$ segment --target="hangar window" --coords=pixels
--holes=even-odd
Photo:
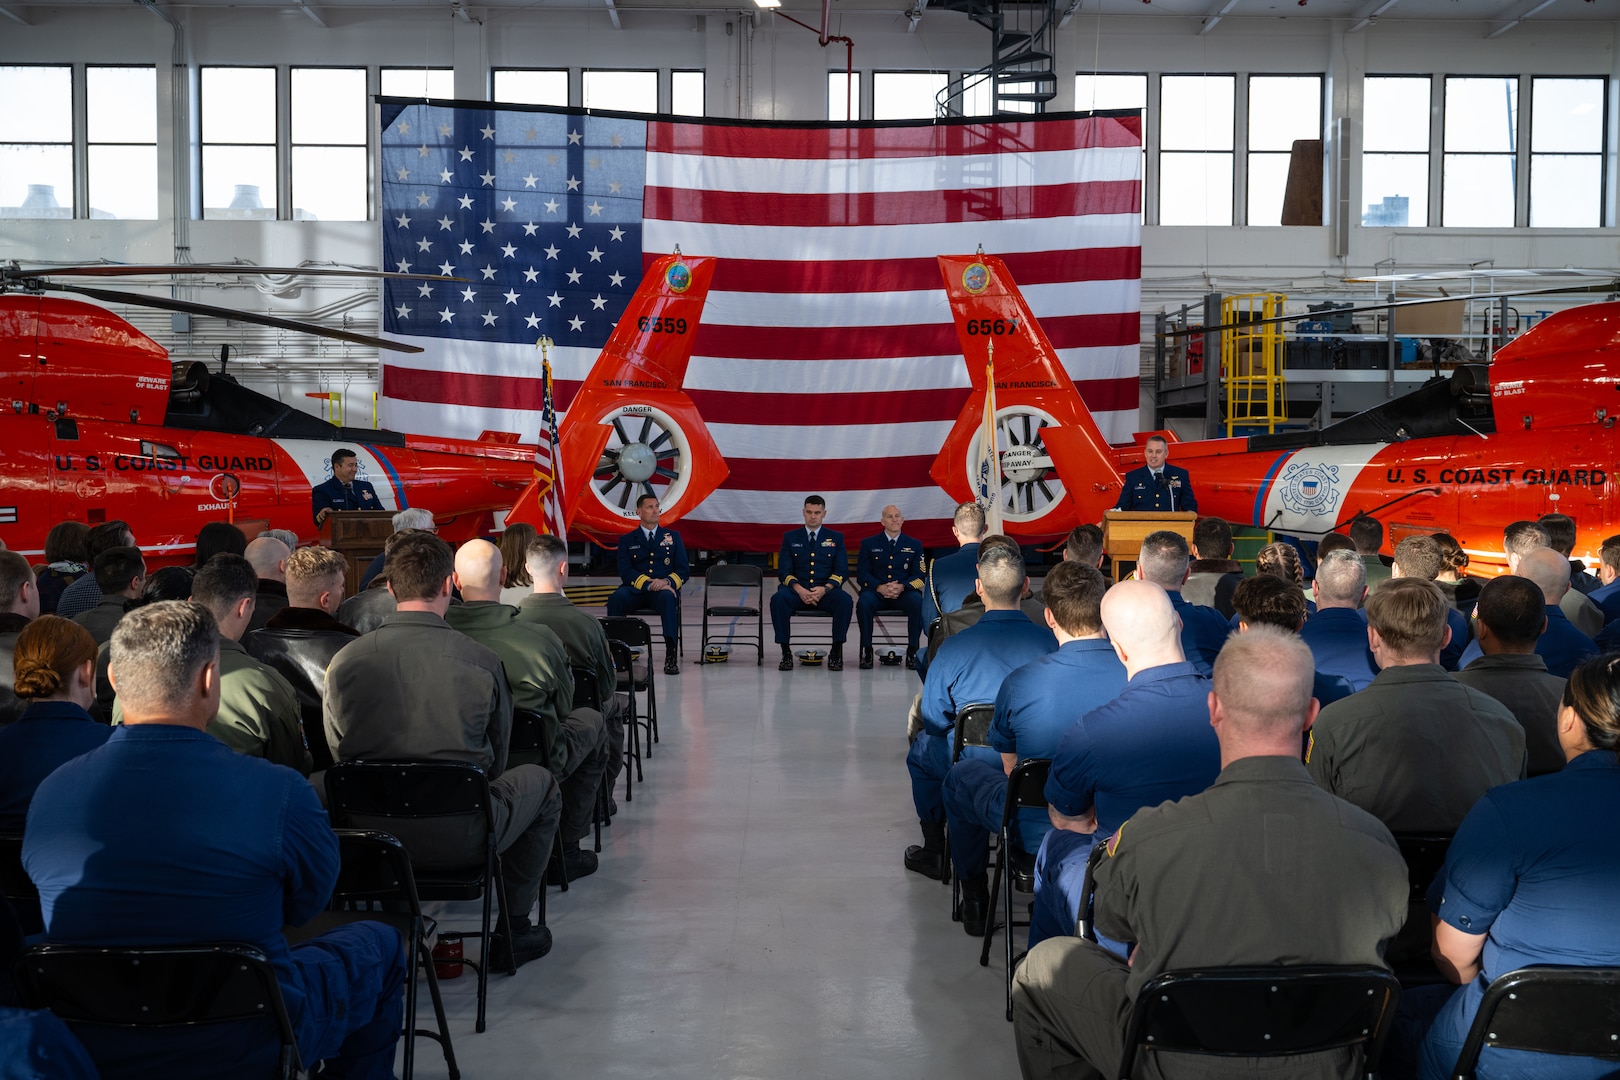
[[[957,95],[953,100],[960,116],[990,116],[993,112],[991,86],[988,75],[981,71],[965,71],[960,74]]]
[[[658,72],[650,70],[588,70],[583,71],[583,108],[627,112],[658,113]]]
[[[569,86],[569,72],[565,69],[542,70],[526,69],[496,69],[493,74],[494,100],[503,103],[564,107],[568,106]]]
[[[453,68],[400,68],[382,67],[380,71],[380,92],[386,96],[447,100],[455,97]]]
[[[1281,225],[1290,168],[1301,169],[1308,184],[1319,196],[1322,189],[1322,77],[1318,75],[1250,76],[1248,87],[1247,225],[1256,226]],[[1315,148],[1304,148],[1298,161],[1292,152],[1297,141],[1315,141]]]
[[[946,72],[875,72],[873,76],[873,120],[933,119],[936,115],[938,98],[947,88],[948,76]]]
[[[277,217],[277,70],[272,67],[203,67],[201,71],[200,113],[202,138],[201,156],[204,219],[273,220]]]
[[[854,120],[861,120],[861,74],[857,72],[849,73],[841,70],[828,72],[828,119],[833,121]]]
[[[0,66],[0,100],[12,105],[0,111],[0,218],[70,218],[75,214],[73,97],[72,70],[69,66]]]
[[[151,66],[91,66],[86,69],[88,212],[91,218],[153,219],[157,218],[157,150],[156,69]]]
[[[1602,224],[1603,161],[1605,116],[1603,78],[1537,77],[1532,80],[1531,98],[1530,227],[1598,228]]]
[[[1519,80],[1514,77],[1448,77],[1445,81],[1443,182],[1442,187],[1442,225],[1450,227],[1512,227],[1515,223],[1516,177],[1519,107]]]
[[[1368,76],[1363,85],[1362,225],[1371,227],[1402,226],[1425,227],[1428,223],[1428,197],[1431,136],[1430,127],[1431,78],[1423,76],[1405,77]]]
[[[368,216],[367,136],[369,104],[366,92],[366,69],[293,67],[291,73],[291,190],[294,219],[317,220],[365,220]]]
[[[673,115],[702,117],[706,114],[705,86],[705,73],[701,70],[677,70],[671,72],[671,104],[670,111]]]
[[[1233,185],[1235,102],[1235,77],[1230,75],[1164,75],[1161,79],[1159,181],[1159,221],[1160,225],[1227,226],[1233,224]]]

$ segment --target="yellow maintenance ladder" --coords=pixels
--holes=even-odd
[[[1284,339],[1280,323],[1268,321],[1282,315],[1286,295],[1270,293],[1232,295],[1223,298],[1221,317],[1222,326],[1221,354],[1225,391],[1225,425],[1228,438],[1245,429],[1245,434],[1274,433],[1278,424],[1286,421],[1283,362]]]

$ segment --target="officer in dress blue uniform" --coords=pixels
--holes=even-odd
[[[690,577],[688,559],[680,535],[659,525],[660,506],[656,495],[642,494],[635,505],[642,525],[621,538],[617,552],[618,572],[623,583],[609,597],[606,607],[608,616],[620,616],[642,611],[653,611],[660,615],[666,648],[665,674],[680,674],[677,652],[680,623],[680,588]]]
[[[1183,598],[1179,590],[1189,574],[1191,558],[1189,545],[1184,537],[1167,529],[1148,534],[1142,543],[1137,570],[1137,577],[1156,584],[1166,591],[1182,626],[1180,636],[1185,659],[1196,667],[1201,675],[1209,676],[1212,672],[1214,662],[1232,629],[1231,623],[1212,607],[1193,604]]]
[[[966,598],[973,595],[979,544],[988,529],[984,512],[976,502],[968,501],[955,507],[952,532],[960,546],[958,551],[936,558],[929,564],[923,598],[922,620],[925,627],[930,627],[942,615],[958,610]]]
[[[1168,442],[1160,436],[1151,436],[1144,447],[1145,465],[1129,471],[1124,478],[1120,497],[1114,509],[1129,511],[1197,511],[1197,501],[1191,486],[1189,473],[1184,469],[1167,463]]]
[[[839,671],[843,668],[842,649],[853,610],[853,599],[842,588],[848,568],[847,550],[842,534],[822,526],[826,511],[824,499],[817,494],[806,498],[803,507],[805,527],[785,532],[778,561],[779,587],[770,602],[775,641],[781,646],[782,656],[778,670],[790,671],[794,665],[791,649],[791,617],[797,610],[828,610],[832,616],[832,643],[827,662],[828,670]]]
[[[897,506],[889,505],[882,510],[883,532],[862,541],[857,560],[857,577],[862,590],[856,602],[856,616],[860,633],[860,669],[870,669],[873,665],[873,627],[875,615],[880,608],[898,608],[907,615],[907,641],[906,664],[909,668],[914,663],[922,626],[924,575],[921,543],[901,532],[903,515]]]
[[[312,507],[315,524],[319,526],[332,511],[369,510],[384,509],[370,483],[356,479],[359,465],[355,452],[346,448],[340,448],[331,455],[333,477],[312,489]]]

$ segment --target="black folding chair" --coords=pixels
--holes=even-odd
[[[1578,967],[1539,965],[1512,970],[1496,978],[1486,991],[1452,1073],[1455,1080],[1473,1080],[1482,1051],[1488,1047],[1620,1061],[1620,967]]]
[[[1409,891],[1409,917],[1395,941],[1391,942],[1386,959],[1404,987],[1441,984],[1448,981],[1435,964],[1428,946],[1432,939],[1431,922],[1426,902],[1428,888],[1443,867],[1453,833],[1426,834],[1398,833],[1395,838],[1408,869]]]
[[[537,756],[541,767],[552,770],[556,764],[550,760],[551,746],[546,736],[544,718],[538,711],[514,707],[508,749],[509,761],[512,755],[521,754],[532,757]],[[561,892],[569,891],[566,867],[562,853],[562,840],[560,830],[555,839],[548,863],[556,870],[561,882]]]
[[[28,935],[43,933],[44,928],[37,889],[23,868],[22,859],[23,833],[0,833],[0,892],[11,904],[23,932]]]
[[[1050,759],[1027,759],[1018,763],[1009,777],[999,834],[999,855],[996,859],[991,883],[985,934],[980,957],[980,966],[987,966],[992,940],[997,929],[1005,929],[1006,981],[1006,1020],[1013,1020],[1012,991],[1014,968],[1014,928],[1029,926],[1028,921],[1020,922],[1014,917],[1013,897],[1014,887],[1025,893],[1033,893],[1036,853],[1026,851],[1019,839],[1018,811],[1023,808],[1045,808],[1047,804],[1044,791],[1051,764]],[[1005,892],[1001,898],[1007,914],[1005,928],[996,923],[998,892]]]
[[[705,662],[709,640],[709,617],[742,619],[750,617],[756,618],[756,632],[751,641],[746,637],[739,640],[732,636],[728,640],[736,644],[754,644],[758,653],[756,665],[763,665],[763,572],[761,567],[741,564],[722,564],[710,567],[705,577],[705,587],[700,662]],[[742,590],[732,604],[710,603],[713,591],[719,588],[734,588]],[[749,589],[755,590],[756,601],[752,606],[747,603]]]
[[[1363,1073],[1374,1078],[1401,989],[1393,975],[1381,967],[1339,966],[1266,966],[1167,971],[1150,980],[1137,995],[1130,1017],[1118,1078],[1130,1080],[1140,1048],[1161,1053],[1255,1057],[1274,1057],[1318,1053],[1359,1045],[1363,1051]]]
[[[573,702],[573,709],[589,708],[602,714],[603,706],[594,669],[574,665],[571,669],[575,688]],[[606,777],[599,793],[594,828],[594,851],[600,853],[602,849],[602,828],[604,824],[611,824],[611,817],[609,812],[610,794]],[[614,753],[622,752],[615,748]]]
[[[189,946],[125,948],[44,944],[29,949],[17,967],[18,991],[26,1008],[47,1009],[70,1025],[134,1029],[188,1027],[225,1022],[269,1021],[279,1041],[277,1076],[289,1080],[302,1069],[294,1033],[273,967],[261,951],[249,945],[224,943]]]
[[[971,703],[961,707],[956,713],[952,733],[952,750],[951,761],[953,765],[961,759],[964,748],[968,746],[986,747],[988,730],[993,719],[994,703]],[[960,884],[955,878],[949,855],[948,830],[942,881],[952,887],[951,914],[953,921],[961,921],[960,902]]]
[[[604,617],[600,620],[610,642],[617,641],[642,650],[643,663],[632,662],[629,672],[620,674],[618,688],[633,699],[636,693],[646,693],[646,706],[643,724],[647,731],[646,756],[651,758],[653,744],[659,741],[656,677],[657,666],[653,661],[653,639],[649,625],[642,619],[632,616]]]
[[[327,914],[295,934],[289,933],[289,941],[306,940],[334,925],[363,919],[387,922],[401,932],[410,959],[407,970],[403,1059],[404,1080],[409,1080],[414,1074],[416,1036],[432,1038],[440,1044],[451,1080],[459,1076],[432,954],[427,942],[422,911],[408,855],[402,843],[390,834],[371,830],[338,829],[341,864]],[[424,968],[438,1030],[417,1028],[417,968]]]
[[[643,783],[641,741],[636,696],[631,692],[627,697],[629,708],[626,725],[628,738],[624,751],[625,761],[626,799],[627,803],[633,800],[632,776],[631,763],[635,766],[635,781]],[[619,680],[619,685],[623,685],[626,678],[633,679],[634,663],[629,644],[609,639],[609,648]]]
[[[466,864],[446,869],[423,869],[415,855],[411,863],[420,900],[434,901],[483,901],[479,937],[484,944],[480,961],[463,960],[478,972],[476,1032],[486,1030],[487,981],[490,953],[493,898],[498,891],[504,896],[504,881],[497,851],[493,811],[488,781],[482,769],[469,763],[433,761],[350,761],[337,763],[326,774],[328,805],[334,828],[382,828],[401,837],[409,853],[413,827],[430,821],[452,826],[458,821],[484,834],[482,857],[472,851]],[[498,933],[511,944],[510,918],[503,901],[498,914]],[[545,889],[541,890],[541,921],[543,925]],[[509,960],[508,975],[516,972],[515,964]]]

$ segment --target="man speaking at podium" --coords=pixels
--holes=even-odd
[[[1147,440],[1144,447],[1145,465],[1129,471],[1124,477],[1121,495],[1114,509],[1125,511],[1170,512],[1197,512],[1197,502],[1191,486],[1189,473],[1184,469],[1167,463],[1168,443],[1162,436],[1154,435]]]
[[[341,447],[331,455],[333,477],[312,489],[312,506],[315,525],[320,526],[333,510],[377,510],[383,508],[371,484],[357,479],[359,465],[356,452]]]

